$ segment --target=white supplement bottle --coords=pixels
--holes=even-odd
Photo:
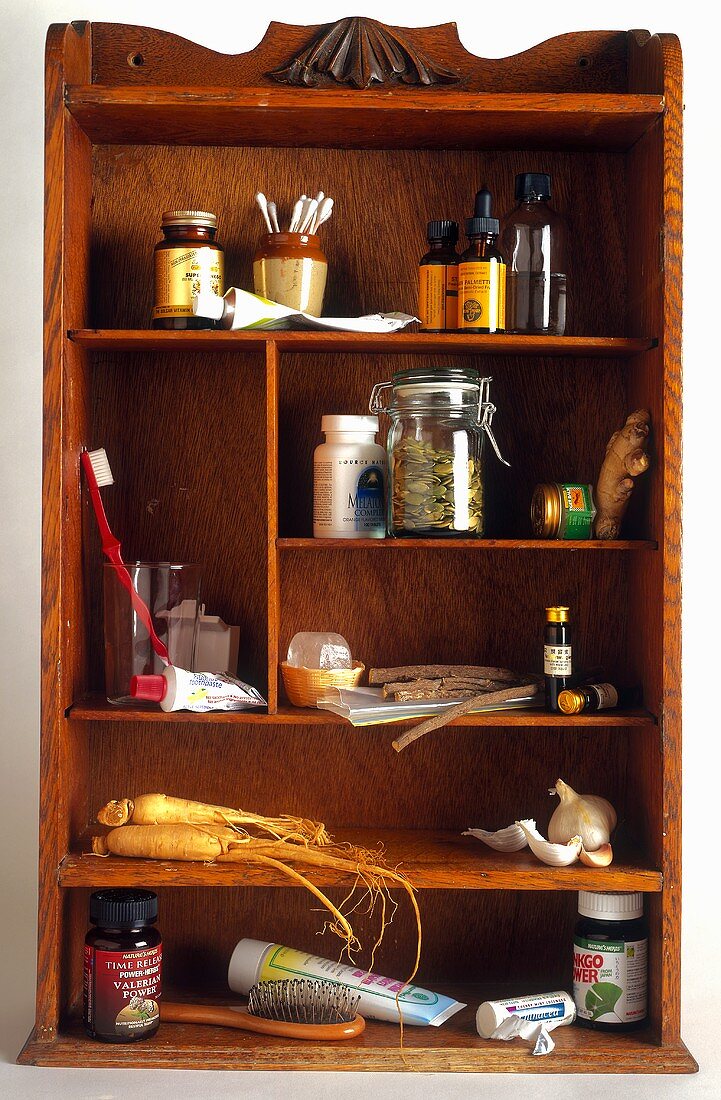
[[[313,533],[315,538],[384,538],[386,533],[385,508],[385,491],[387,462],[385,449],[375,442],[379,426],[376,416],[327,415],[322,417],[321,427],[326,441],[317,447],[314,454],[314,510]]]

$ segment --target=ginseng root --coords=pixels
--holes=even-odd
[[[127,824],[140,825],[176,825],[189,824],[198,825],[211,824],[231,826],[245,830],[256,829],[275,838],[322,846],[331,843],[324,824],[307,819],[286,815],[276,818],[269,818],[232,808],[188,800],[157,793],[140,795],[135,799],[127,798],[108,802],[97,814],[97,819],[100,824],[116,827]]]
[[[350,950],[357,946],[357,940],[349,923],[343,915],[323,893],[301,874],[270,855],[254,851],[252,837],[240,841],[233,829],[187,824],[131,825],[112,829],[105,837],[92,837],[93,853],[97,855],[111,854],[126,857],[171,860],[213,862],[217,860],[238,863],[259,863],[273,866],[308,889],[331,912],[335,923],[331,926],[346,942]],[[299,858],[304,849],[291,847],[287,842],[279,842],[281,848],[293,853]]]

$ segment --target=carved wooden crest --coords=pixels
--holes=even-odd
[[[378,21],[362,17],[343,18],[329,27],[324,27],[309,45],[285,65],[266,74],[276,81],[296,86],[314,87],[324,83],[333,82],[363,89],[374,83],[383,84],[401,82],[408,85],[430,86],[438,84],[453,84],[461,81],[461,75],[455,71],[434,63],[405,37]]]

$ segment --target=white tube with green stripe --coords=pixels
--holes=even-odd
[[[359,1014],[369,1019],[398,1022],[402,1013],[403,1024],[425,1026],[439,1026],[466,1005],[452,999],[404,982],[368,972],[352,965],[332,961],[303,951],[264,941],[243,938],[236,946],[230,961],[228,975],[229,986],[233,991],[247,995],[250,987],[258,982],[298,978],[326,980],[349,986],[360,994]]]

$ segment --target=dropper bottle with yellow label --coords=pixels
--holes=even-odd
[[[470,243],[460,260],[458,279],[458,326],[461,331],[489,334],[505,331],[506,266],[496,244],[500,228],[498,219],[491,217],[492,195],[485,187],[476,193],[473,217],[466,220],[465,231]]]

